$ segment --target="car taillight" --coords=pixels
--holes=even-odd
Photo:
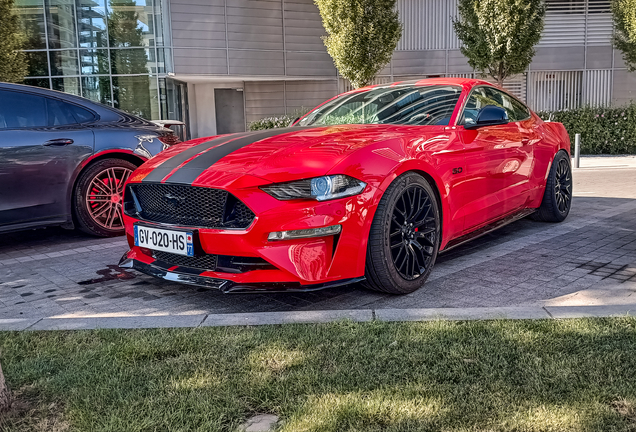
[[[162,135],[160,135],[157,137],[164,145],[164,150],[168,147],[177,144],[181,142],[181,141],[177,135],[173,133],[166,133]]]

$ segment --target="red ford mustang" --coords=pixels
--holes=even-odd
[[[309,290],[362,281],[370,288],[390,293],[409,293],[421,287],[430,273],[438,253],[531,213],[537,220],[562,222],[570,210],[572,191],[569,136],[561,123],[545,122],[514,97],[484,81],[446,78],[368,87],[342,94],[317,107],[289,128],[219,136],[188,141],[164,151],[141,166],[131,176],[124,195],[125,226],[130,248],[119,265],[169,280],[217,288],[225,292],[248,290]]]

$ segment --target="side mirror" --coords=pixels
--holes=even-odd
[[[498,125],[507,124],[509,120],[506,110],[502,108],[492,105],[487,105],[481,109],[479,113],[475,124],[470,124],[464,125],[465,129],[476,129],[480,127]]]

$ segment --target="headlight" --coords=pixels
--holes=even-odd
[[[284,183],[280,183],[261,187],[261,189],[279,200],[306,199],[314,199],[320,201],[328,200],[356,195],[362,192],[366,186],[366,183],[351,177],[344,175],[331,175]]]

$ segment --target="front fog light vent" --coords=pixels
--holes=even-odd
[[[332,226],[309,229],[304,229],[288,231],[272,232],[268,235],[268,240],[271,241],[296,239],[327,236],[339,234],[343,226],[339,225],[334,225]]]

